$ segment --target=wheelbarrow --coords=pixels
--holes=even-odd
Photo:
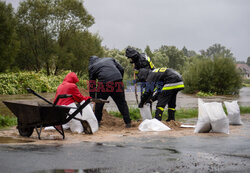
[[[59,99],[65,98],[72,97],[72,95],[59,95],[56,99],[54,103],[51,102],[36,93],[36,92],[29,88],[26,88],[28,92],[33,94],[45,101],[48,104],[37,102],[32,101],[34,100],[26,100],[6,101],[2,101],[12,112],[17,118],[17,128],[19,132],[20,136],[30,137],[35,129],[38,135],[38,138],[41,139],[41,132],[44,127],[53,126],[62,136],[64,140],[65,136],[64,131],[62,125],[67,123],[73,119],[80,121],[83,127],[85,134],[93,134],[89,123],[85,120],[74,117],[79,113],[91,102],[103,102],[108,103],[108,101],[97,99],[90,99],[86,100],[83,104],[78,107],[72,107],[56,105]],[[77,109],[71,114],[69,114],[69,109]]]

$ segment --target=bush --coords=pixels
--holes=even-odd
[[[236,68],[234,61],[230,58],[215,58],[213,59],[209,58],[205,58],[201,59],[195,58],[190,64],[186,64],[183,76],[184,81],[185,85],[185,93],[194,93],[200,91],[207,93],[228,94],[238,94],[240,87],[241,89],[242,80],[240,75]]]
[[[69,71],[65,71],[65,72],[59,75],[55,76],[48,76],[44,73],[40,72],[41,73],[29,72],[8,73],[4,73],[0,74],[0,82],[1,80],[0,87],[0,94],[10,95],[17,94],[23,94],[27,93],[26,88],[28,87],[33,89],[34,91],[39,92],[55,92],[58,86],[62,82],[66,75]],[[86,81],[82,79],[84,78],[79,77],[78,87],[86,88]]]
[[[0,128],[6,127],[13,126],[17,124],[17,119],[15,117],[5,116],[0,115]]]

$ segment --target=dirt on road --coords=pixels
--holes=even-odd
[[[27,138],[20,136],[15,126],[9,129],[0,131],[0,137],[11,137],[17,139],[32,141],[32,142],[28,144],[40,144],[44,145],[49,144],[69,144],[78,143],[86,141],[91,142],[102,142],[121,141],[126,140],[131,137],[135,138],[138,137],[144,137],[157,136],[171,137],[194,136],[227,136],[227,134],[219,133],[194,133],[194,128],[182,128],[181,126],[182,122],[173,121],[169,122],[162,122],[172,129],[168,131],[158,132],[141,132],[138,127],[142,121],[132,121],[132,128],[125,128],[125,123],[124,125],[123,119],[111,116],[105,110],[103,114],[103,119],[100,127],[98,131],[92,135],[87,135],[83,133],[81,134],[73,133],[69,130],[65,130],[65,139],[63,140],[60,134],[54,130],[48,131],[43,130],[41,136],[42,140],[39,140],[35,131],[35,129],[31,137]],[[230,135],[241,135],[242,127],[244,126],[230,126]],[[250,114],[242,115],[242,119],[249,121],[250,119]]]

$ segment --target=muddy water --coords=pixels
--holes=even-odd
[[[220,102],[227,101],[238,100],[239,104],[239,105],[246,106],[250,106],[250,87],[245,87],[240,90],[239,96],[218,96],[203,98],[205,102],[210,102],[215,101]],[[31,94],[27,94],[23,95],[0,95],[0,115],[11,115],[11,113],[8,109],[2,102],[4,100],[27,100],[34,99],[34,101],[41,101],[41,99],[40,99],[35,96]],[[194,95],[189,95],[179,92],[177,96],[177,109],[182,108],[194,108],[198,107],[197,97]],[[126,100],[130,108],[131,107],[136,107],[137,109],[136,97],[135,99],[135,94],[132,88],[130,86],[130,88],[126,90]],[[107,99],[111,102],[109,104],[105,104],[105,108],[109,111],[118,111],[118,110],[114,102],[110,97],[109,99]],[[40,95],[49,100],[50,100],[54,97],[55,93],[43,93]],[[154,102],[153,108],[155,108],[155,104]],[[138,91],[138,96],[140,96],[140,94]]]
[[[0,144],[17,144],[15,143],[19,144],[21,143],[25,143],[34,142],[30,140],[17,139],[10,137],[0,137]]]
[[[12,115],[12,114],[8,108],[2,103],[2,101],[13,100],[29,100],[40,101],[38,102],[42,101],[42,100],[32,94],[24,94],[22,95],[0,95],[0,115]],[[42,94],[38,94],[40,95],[48,100],[52,100],[50,99],[54,98],[55,94],[53,93],[40,93]],[[45,101],[44,103],[46,103]]]

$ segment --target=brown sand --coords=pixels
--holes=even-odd
[[[103,118],[101,126],[97,132],[92,135],[81,134],[73,133],[68,130],[65,131],[65,136],[66,136],[64,140],[62,140],[62,136],[57,132],[53,130],[54,131],[42,131],[41,140],[38,139],[35,129],[31,137],[27,138],[19,136],[18,130],[14,127],[9,129],[0,131],[0,137],[10,137],[18,139],[28,140],[32,140],[34,142],[26,144],[37,144],[41,145],[52,144],[69,144],[78,143],[86,141],[91,142],[99,142],[120,141],[129,140],[129,138],[157,136],[172,137],[195,136],[227,136],[226,134],[220,133],[194,133],[194,128],[182,128],[179,126],[183,123],[175,121],[168,122],[162,122],[172,129],[168,131],[158,132],[143,132],[139,131],[138,127],[141,121],[132,121],[132,128],[125,128],[125,125],[122,119],[114,117],[109,114],[104,110],[103,114]],[[241,135],[241,130],[242,132],[241,126],[230,126],[230,135]],[[244,119],[250,120],[250,114],[248,114],[243,116],[243,120]]]

